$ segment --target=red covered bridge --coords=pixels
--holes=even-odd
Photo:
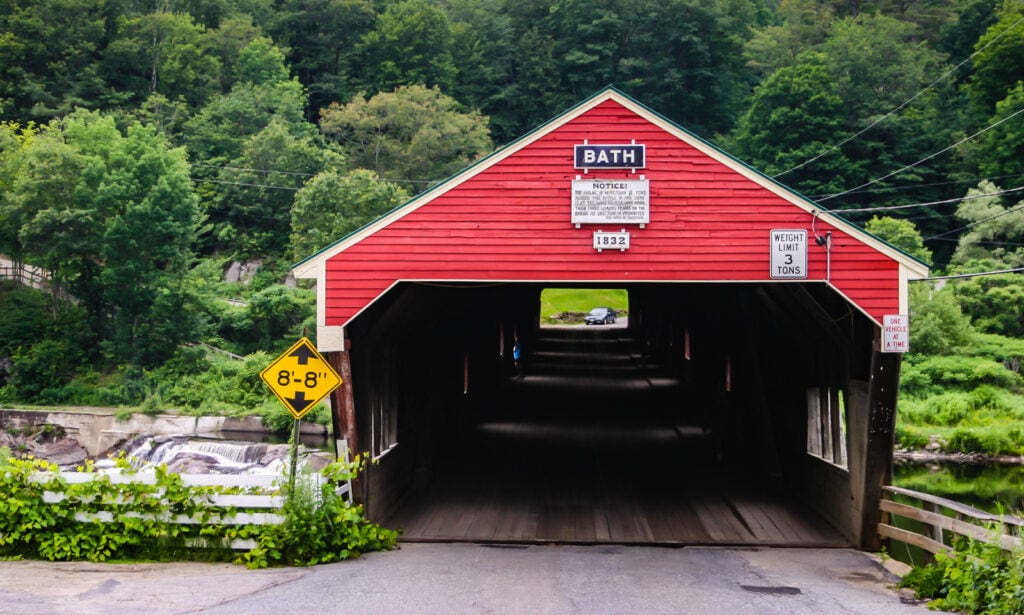
[[[362,479],[359,492],[371,518],[404,528],[406,540],[538,541],[694,544],[875,545],[880,487],[888,481],[900,354],[882,352],[882,317],[907,314],[907,280],[927,276],[926,266],[782,186],[613,89],[607,89],[295,267],[296,277],[315,279],[318,296],[318,347],[341,372],[346,383],[331,399],[340,443],[377,459]],[[541,327],[540,294],[546,288],[625,288],[629,302],[627,326],[559,328]]]

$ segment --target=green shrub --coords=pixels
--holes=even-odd
[[[397,540],[397,533],[369,522],[362,516],[362,506],[350,506],[344,498],[335,494],[332,482],[339,482],[353,478],[361,462],[347,463],[335,462],[321,472],[331,480],[316,490],[308,482],[299,480],[289,489],[283,512],[286,519],[283,524],[263,527],[257,540],[258,545],[237,560],[253,568],[277,565],[306,566],[352,558],[366,552],[392,549]]]
[[[905,449],[921,449],[930,443],[930,435],[924,429],[915,426],[898,423],[895,430],[895,440],[897,447]]]
[[[1018,427],[1009,429],[1005,426],[997,423],[958,427],[950,434],[945,449],[950,452],[978,453],[991,456],[1020,454],[1024,445],[1022,441],[1022,430]]]
[[[956,552],[936,554],[934,563],[917,569],[903,578],[902,585],[914,588],[920,597],[931,599],[929,606],[936,609],[972,614],[1013,614],[1024,613],[1024,553],[1019,549],[1007,555],[1000,547],[977,541],[964,541],[959,544]]]
[[[959,392],[951,392],[928,399],[928,405],[932,410],[932,423],[940,425],[954,426],[958,424],[973,410],[971,394]]]
[[[25,401],[46,403],[58,401],[59,393],[70,379],[73,369],[77,363],[76,354],[68,343],[62,340],[41,340],[23,352],[14,355],[11,382],[15,389],[19,398]]]
[[[991,385],[997,387],[1018,390],[1024,387],[1024,379],[1018,374],[1007,369],[1002,363],[983,357],[953,356],[916,357],[905,364],[901,374],[901,387],[905,393],[919,397],[942,393],[949,389],[969,391],[983,385]]]
[[[336,481],[352,480],[361,466],[359,462],[329,464],[321,473],[329,480],[316,492],[308,482],[300,480],[286,490],[282,525],[250,526],[221,525],[217,523],[177,524],[165,520],[167,516],[185,515],[209,520],[210,512],[203,503],[208,495],[234,492],[232,487],[185,487],[180,475],[167,472],[165,466],[156,467],[156,483],[114,482],[104,474],[87,483],[69,484],[63,480],[54,465],[38,460],[19,460],[0,456],[0,557],[24,557],[54,560],[175,559],[230,560],[253,567],[276,565],[310,565],[355,557],[367,551],[393,548],[398,534],[365,520],[361,506],[353,506],[334,492]],[[74,514],[110,510],[112,502],[118,502],[111,523],[76,522]],[[254,538],[258,546],[238,557],[224,547],[234,538]],[[66,503],[50,504],[42,499],[46,491],[66,495]],[[117,460],[122,474],[133,474],[125,458]],[[42,471],[50,477],[41,481],[32,478]],[[197,540],[207,548],[192,547]]]

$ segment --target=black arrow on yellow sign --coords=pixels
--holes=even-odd
[[[299,391],[295,393],[294,398],[286,398],[287,403],[292,407],[294,414],[301,415],[306,408],[313,403],[313,400],[306,400],[304,391]]]
[[[298,365],[307,365],[310,358],[320,358],[308,345],[303,344],[299,346],[291,353],[287,356],[296,357]]]

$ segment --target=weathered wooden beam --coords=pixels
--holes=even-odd
[[[921,522],[939,530],[944,530],[982,542],[997,544],[1002,548],[1009,551],[1021,548],[1022,542],[1020,538],[997,531],[966,521],[909,505],[882,499],[880,509],[885,512]],[[936,541],[944,544],[945,541]]]
[[[860,493],[861,511],[861,520],[859,524],[860,549],[874,551],[881,549],[881,537],[876,530],[881,520],[882,512],[880,506],[884,487],[891,481],[898,384],[902,354],[884,353],[875,350],[872,355],[868,397],[868,419],[866,439],[863,452],[863,475],[861,484],[853,486]]]
[[[348,450],[352,455],[360,453],[357,435],[355,409],[352,379],[351,356],[349,351],[327,352],[327,358],[329,362],[342,379],[342,384],[331,395],[332,419],[335,438],[344,440]],[[336,453],[340,459],[347,451],[337,450]]]
[[[931,553],[946,552],[952,552],[953,548],[916,533],[883,523],[879,523],[877,527],[877,532],[881,537],[896,540],[903,543],[921,548]]]

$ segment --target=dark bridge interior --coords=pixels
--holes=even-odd
[[[867,379],[872,323],[823,284],[675,285],[631,285],[628,325],[563,328],[538,327],[540,286],[518,284],[477,286],[409,284],[398,287],[349,325],[360,444],[380,454],[379,463],[370,466],[361,486],[370,517],[403,531],[403,540],[673,544],[848,545],[850,540],[804,503],[808,387],[840,386],[850,378]],[[511,357],[516,338],[523,354],[517,363]]]

